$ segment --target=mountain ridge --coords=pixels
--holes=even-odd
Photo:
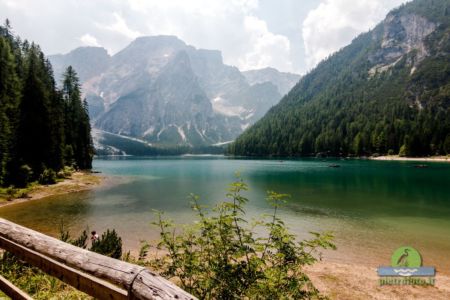
[[[55,65],[55,73],[69,62],[83,74],[83,90],[88,101],[94,128],[114,134],[122,135],[162,146],[183,146],[202,147],[210,145],[228,143],[259,118],[282,97],[282,93],[290,83],[292,87],[299,79],[298,75],[272,71],[272,77],[261,82],[251,84],[244,74],[235,67],[224,64],[219,50],[196,49],[174,36],[139,37],[113,56],[97,48],[78,48],[65,55],[50,56],[50,61]],[[99,65],[94,61],[89,59],[89,51],[106,54],[102,59],[98,59]],[[194,94],[187,97],[177,91],[179,86],[183,86]],[[180,73],[191,74],[182,80]],[[179,85],[169,83],[180,79]],[[90,67],[86,68],[86,61],[90,61]],[[80,57],[79,53],[86,54],[85,58]],[[105,69],[104,61],[109,62]],[[266,92],[261,93],[259,86]],[[200,105],[196,105],[194,101],[199,101]]]

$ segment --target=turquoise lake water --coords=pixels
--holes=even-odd
[[[325,253],[325,257],[333,261],[354,262],[375,266],[389,263],[392,252],[400,246],[407,245],[417,248],[422,254],[425,265],[435,265],[439,271],[450,273],[450,163],[426,163],[429,167],[425,169],[414,168],[418,163],[406,162],[355,160],[326,160],[316,159],[294,160],[266,160],[230,159],[223,157],[195,157],[143,158],[130,157],[101,159],[94,160],[94,169],[109,177],[109,184],[91,191],[53,197],[0,208],[0,216],[55,236],[62,219],[74,234],[86,227],[100,231],[114,227],[124,239],[126,249],[138,249],[140,240],[154,240],[159,234],[149,223],[154,219],[152,209],[164,210],[167,216],[179,223],[193,222],[187,196],[191,193],[199,195],[203,204],[213,205],[224,198],[228,184],[234,180],[236,171],[249,184],[250,190],[245,194],[250,200],[247,209],[249,217],[257,217],[261,214],[270,212],[270,207],[265,200],[265,192],[269,190],[290,194],[291,198],[286,206],[281,210],[280,215],[299,237],[308,237],[308,231],[333,231],[338,250]],[[340,168],[330,168],[329,164],[339,164]]]

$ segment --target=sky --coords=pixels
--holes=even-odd
[[[215,49],[222,51],[224,62],[244,70],[273,67],[283,71],[304,74],[329,55],[350,43],[358,34],[368,31],[381,21],[390,10],[407,1],[404,0],[198,0],[0,0],[0,19],[10,19],[15,33],[26,39],[38,43],[47,55],[68,52],[80,46],[100,46],[106,48],[111,55],[115,54],[139,36],[156,35],[174,35],[196,48]]]

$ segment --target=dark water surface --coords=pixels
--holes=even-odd
[[[415,162],[405,162],[352,160],[331,160],[323,161],[319,159],[293,160],[261,160],[229,159],[222,157],[174,157],[168,158],[140,158],[96,159],[93,168],[112,177],[115,183],[92,191],[53,197],[0,208],[0,216],[55,236],[62,219],[74,233],[87,227],[101,231],[107,228],[116,228],[124,240],[126,249],[138,249],[140,240],[151,240],[156,238],[158,233],[149,223],[154,219],[152,209],[162,210],[179,224],[193,220],[187,197],[191,192],[200,195],[203,203],[212,204],[224,199],[228,184],[234,180],[234,175],[237,170],[251,188],[246,194],[250,199],[248,206],[248,215],[255,216],[271,211],[265,200],[265,191],[270,190],[290,194],[292,198],[280,214],[293,231],[301,237],[307,237],[309,231],[334,231],[338,250],[325,255],[331,260],[362,263],[372,266],[389,263],[391,252],[402,245],[414,246],[422,253],[425,265],[435,265],[439,270],[450,274],[450,163],[428,163],[429,169],[414,169]],[[339,164],[341,168],[329,168],[332,163]]]

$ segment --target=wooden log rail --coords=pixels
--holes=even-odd
[[[169,281],[152,272],[146,268],[104,256],[69,244],[0,218],[0,248],[12,253],[21,259],[68,284],[98,299],[149,299],[160,300],[167,299],[188,300],[196,298]],[[0,283],[0,289],[14,299],[30,299],[25,295],[20,296],[20,292],[1,278]]]

